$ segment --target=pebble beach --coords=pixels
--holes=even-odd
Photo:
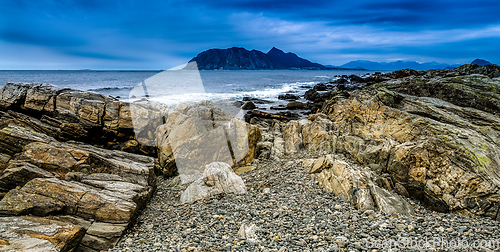
[[[488,218],[476,218],[453,214],[439,213],[427,210],[416,202],[406,198],[415,209],[416,214],[412,217],[390,216],[369,210],[361,212],[332,194],[324,191],[302,168],[301,160],[316,156],[313,154],[302,154],[290,159],[267,161],[256,161],[252,164],[255,168],[241,175],[249,193],[242,195],[227,194],[199,200],[191,204],[179,204],[180,195],[187,185],[179,185],[178,178],[168,179],[158,178],[157,191],[150,203],[140,215],[137,222],[111,251],[293,251],[495,251],[499,250],[500,232],[498,223]],[[242,226],[249,227],[254,234],[250,237],[241,237]]]

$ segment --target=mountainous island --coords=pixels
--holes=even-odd
[[[210,49],[202,52],[188,62],[196,61],[199,70],[272,70],[295,69],[325,70],[329,68],[322,65],[299,57],[295,54],[290,52],[286,53],[281,50],[274,47],[266,53],[256,50],[249,50],[239,47],[234,47],[226,49]]]

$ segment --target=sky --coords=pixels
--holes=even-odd
[[[274,46],[286,52],[294,52],[299,56],[321,64],[330,65],[341,65],[353,60],[366,60],[384,62],[402,60],[456,64],[469,63],[478,57],[496,64],[500,63],[500,1],[496,0],[427,0],[413,1],[377,0],[349,1],[341,0],[286,0],[281,1],[251,0],[228,1],[216,0],[166,1],[105,0],[0,0],[0,70],[49,70],[64,69],[151,70],[168,69],[185,63],[202,51],[214,48],[242,47],[266,52]]]

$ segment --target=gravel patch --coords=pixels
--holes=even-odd
[[[179,179],[168,179],[158,178],[158,186],[156,194],[139,217],[137,222],[122,238],[116,247],[108,251],[301,251],[488,251],[500,251],[500,229],[497,222],[487,218],[473,218],[460,215],[438,213],[427,210],[415,202],[407,199],[415,207],[416,215],[410,218],[397,216],[388,216],[378,212],[357,210],[333,195],[324,191],[302,168],[301,159],[306,158],[306,154],[298,154],[292,159],[253,162],[257,167],[241,175],[249,192],[244,195],[221,195],[197,201],[191,204],[180,204],[178,199],[187,186],[171,186]],[[242,225],[253,233],[242,236]]]

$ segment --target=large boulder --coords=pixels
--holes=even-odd
[[[389,215],[395,215],[410,216],[414,214],[413,207],[398,195],[381,188],[373,182],[375,177],[370,169],[354,165],[338,159],[331,155],[327,155],[317,159],[311,165],[304,167],[308,173],[312,174],[315,179],[324,187],[327,192],[331,192],[345,201],[350,203],[356,208],[364,211],[377,209]]]
[[[255,149],[256,144],[260,139],[260,130],[234,117],[207,101],[196,103],[189,103],[178,105],[175,109],[169,116],[165,124],[157,128],[156,136],[158,149],[159,163],[163,170],[164,175],[171,176],[178,174],[193,175],[202,173],[206,165],[215,162],[223,162],[232,166],[237,165],[242,165],[250,162],[254,159],[256,150]]]
[[[220,162],[215,162],[206,166],[202,177],[196,180],[190,185],[186,189],[181,195],[180,202],[183,203],[190,203],[200,199],[207,198],[216,195],[226,193],[224,194],[232,193],[243,194],[247,192],[243,180],[237,175],[236,175],[228,164]]]

